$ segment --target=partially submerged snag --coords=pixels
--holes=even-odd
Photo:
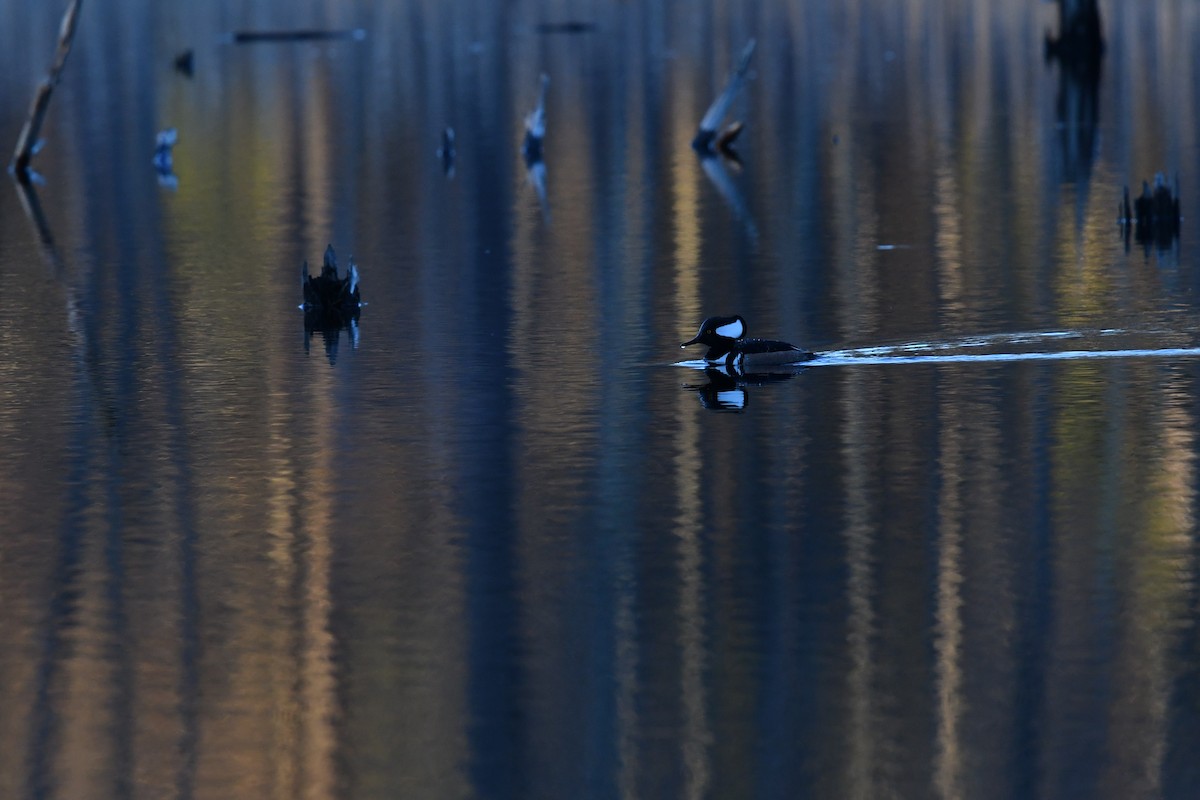
[[[345,278],[339,278],[335,252],[330,243],[325,252],[321,273],[315,277],[309,274],[307,260],[302,265],[302,285],[305,311],[358,314],[361,302],[358,284],[359,276],[352,256],[350,258]]]
[[[175,70],[189,78],[193,76],[194,68],[194,51],[190,48],[176,55],[173,62]]]
[[[1098,0],[1058,0],[1059,14],[1059,29],[1057,37],[1047,32],[1045,36],[1045,56],[1047,60],[1058,60],[1065,65],[1077,70],[1097,70],[1105,48]]]
[[[755,39],[750,39],[740,54],[737,65],[724,89],[711,104],[700,122],[692,147],[703,154],[713,152],[714,146],[718,149],[727,150],[742,129],[742,122],[733,122],[718,138],[718,131],[723,120],[745,81],[749,66],[756,44]]]
[[[525,135],[522,147],[522,151],[528,165],[542,160],[542,146],[545,135],[545,104],[546,92],[550,79],[544,72],[540,78],[540,86],[537,106],[525,117]]]
[[[46,77],[39,86],[29,111],[29,115],[19,135],[10,169],[20,181],[29,180],[29,168],[31,159],[40,147],[40,132],[46,114],[53,89],[57,86],[74,38],[78,13],[82,0],[73,0],[65,12],[60,26],[58,43],[55,59]]]
[[[158,174],[161,184],[174,189],[177,185],[177,180],[173,172],[173,148],[178,140],[178,134],[176,129],[172,127],[159,132],[156,137],[155,151],[152,162]]]
[[[325,252],[321,272],[316,276],[310,275],[307,260],[302,265],[301,276],[305,330],[305,348],[307,353],[310,339],[315,332],[323,333],[327,355],[332,363],[336,359],[338,339],[343,328],[349,328],[352,345],[357,346],[358,338],[357,323],[362,305],[359,288],[359,276],[354,260],[350,257],[345,277],[339,277],[334,249],[329,244]]]
[[[546,130],[545,109],[546,92],[550,81],[549,76],[543,73],[540,78],[540,86],[537,106],[525,117],[525,134],[522,146],[522,152],[526,165],[528,182],[534,187],[544,216],[549,219],[549,209],[546,191],[546,168],[543,158],[543,142]]]
[[[448,178],[453,178],[455,170],[455,159],[456,155],[455,146],[455,133],[452,127],[447,126],[443,131],[442,142],[441,146],[437,149],[437,156],[442,162],[444,174]]]
[[[1119,218],[1127,244],[1131,231],[1138,244],[1156,243],[1160,248],[1167,248],[1178,238],[1181,220],[1178,175],[1174,191],[1168,186],[1164,175],[1160,172],[1155,174],[1153,190],[1144,180],[1141,194],[1130,203],[1129,188],[1125,187]]]

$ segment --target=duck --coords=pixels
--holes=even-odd
[[[335,252],[330,243],[325,251],[322,269],[320,275],[313,277],[309,272],[307,260],[303,263],[301,273],[305,311],[326,314],[357,315],[361,303],[358,285],[359,275],[352,256],[349,261],[345,278],[339,278]]]
[[[696,344],[704,344],[709,348],[703,359],[710,364],[723,366],[739,373],[753,372],[765,367],[802,363],[816,358],[816,354],[790,343],[774,340],[745,338],[747,329],[745,319],[739,315],[726,316],[712,316],[705,319],[694,337],[680,345],[681,349]]]

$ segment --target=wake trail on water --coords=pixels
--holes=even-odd
[[[1139,332],[1112,328],[1098,330],[1009,333],[975,336],[943,341],[915,342],[888,345],[859,347],[818,352],[815,359],[786,366],[798,368],[867,365],[1022,362],[1100,359],[1163,359],[1200,357],[1200,345],[1181,346],[1160,341],[1165,338],[1178,338],[1177,334],[1169,332]],[[1079,339],[1085,347],[1074,346],[1064,350],[1047,350],[1046,346]],[[710,365],[696,360],[679,362],[679,366],[702,369]],[[1134,340],[1124,347],[1118,339]]]

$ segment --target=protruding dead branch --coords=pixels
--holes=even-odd
[[[742,86],[757,42],[751,38],[740,54],[737,66],[724,89],[712,103],[700,122],[697,133],[692,143],[694,149],[705,152],[710,151],[716,141],[718,129]],[[740,132],[740,124],[736,131]],[[737,133],[733,133],[731,137],[735,137]]]
[[[19,136],[10,169],[20,180],[28,180],[29,165],[37,143],[53,89],[57,86],[74,38],[77,17],[82,0],[72,0],[65,12],[60,26],[58,43],[55,59],[46,77],[39,86],[31,105],[28,118]]]

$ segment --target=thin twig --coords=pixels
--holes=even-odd
[[[55,59],[48,73],[39,86],[30,107],[29,116],[19,136],[10,168],[20,180],[27,180],[29,166],[47,111],[52,91],[58,83],[73,41],[78,13],[82,0],[73,0],[65,12],[60,26],[58,44]]]

